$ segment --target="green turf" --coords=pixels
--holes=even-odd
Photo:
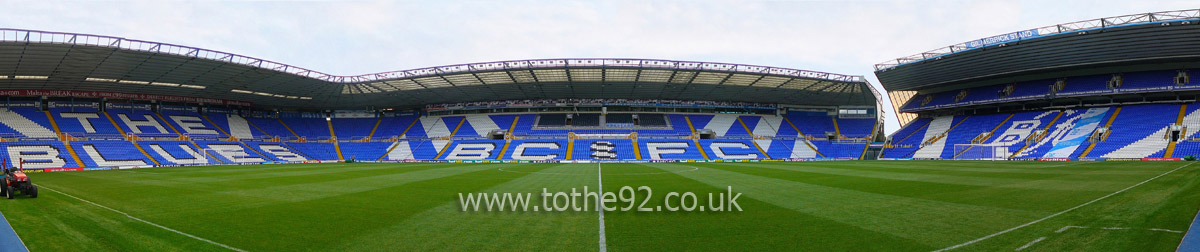
[[[708,193],[723,193],[729,186],[738,194],[742,212],[605,212],[606,246],[613,251],[686,250],[932,251],[971,241],[1064,211],[1189,164],[1182,162],[981,162],[959,161],[848,161],[844,162],[604,164],[600,175],[595,164],[312,164],[195,167],[30,174],[43,189],[38,199],[0,200],[0,209],[32,251],[170,251],[221,251],[225,248],[136,220],[130,216],[214,242],[249,251],[472,250],[590,251],[599,249],[598,213],[594,211],[566,212],[461,212],[458,193],[486,192],[540,193],[543,187],[555,192],[596,187],[600,178],[606,191],[616,192],[622,186],[649,186],[654,194],[645,206],[657,210],[667,192],[694,192],[706,206]],[[1200,204],[1199,164],[1188,166],[1144,184],[1049,219],[966,245],[954,251],[1010,251],[1043,237],[1022,251],[1173,251],[1184,234],[1170,231],[1186,231]],[[129,216],[63,195],[69,194],[125,213]],[[539,197],[530,205],[542,205]]]

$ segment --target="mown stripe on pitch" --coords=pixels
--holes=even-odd
[[[879,180],[898,184],[909,183],[929,183],[952,186],[972,186],[980,188],[999,187],[1005,188],[1047,190],[1074,191],[1111,191],[1111,188],[1118,188],[1125,184],[1118,181],[1074,179],[1070,178],[1066,175],[1055,176],[1051,178],[1010,178],[1004,177],[994,178],[951,175],[932,173],[911,173],[896,170],[884,171],[869,171],[809,166],[802,166],[767,164],[717,164],[710,167],[726,169],[735,172],[752,171],[765,169],[770,170],[775,174],[797,173],[797,175],[813,175],[800,177],[807,178],[825,175],[845,177],[849,179]],[[838,179],[831,182],[839,182]]]
[[[213,232],[224,230],[244,230],[257,233],[252,236],[241,236],[237,234],[222,234],[213,238],[255,244],[245,249],[282,251],[291,250],[324,250],[328,246],[336,246],[353,235],[391,226],[424,211],[456,200],[456,194],[461,191],[475,192],[527,175],[497,171],[497,165],[467,165],[470,169],[461,169],[462,172],[447,176],[412,178],[407,181],[393,179],[394,184],[386,187],[366,186],[362,184],[341,184],[350,188],[339,190],[330,195],[242,210],[177,216],[177,219],[193,219],[202,223],[213,222],[203,226]],[[421,234],[407,234],[408,238],[419,239]],[[255,239],[263,237],[286,237],[286,239]],[[456,220],[449,219],[443,221],[452,222]]]
[[[1090,190],[1073,190],[1069,188],[1048,189],[1024,188],[1002,184],[995,186],[965,185],[923,181],[912,181],[878,178],[837,175],[756,167],[726,166],[711,166],[715,169],[768,178],[781,179],[803,183],[839,188],[854,191],[914,198],[958,204],[966,204],[987,207],[1029,211],[1052,211],[1065,207],[1060,199],[1065,198],[1098,196],[1115,189],[1100,190],[1082,185],[1076,185]],[[1068,182],[1035,180],[1030,183],[1047,183],[1066,186],[1074,185]],[[1120,188],[1119,184],[1111,188]],[[903,174],[896,174],[892,176],[900,176]]]
[[[1092,175],[1102,179],[1104,175],[1111,175],[1111,177],[1122,177],[1126,175],[1135,175],[1152,174],[1143,170],[1123,170],[1102,166],[1086,166],[1093,163],[1064,163],[1059,166],[1028,168],[993,168],[1002,164],[975,163],[971,166],[949,165],[959,163],[955,161],[943,161],[945,164],[923,164],[915,163],[904,166],[893,166],[883,167],[869,164],[841,165],[836,165],[826,162],[819,164],[808,164],[823,167],[875,171],[891,171],[900,170],[904,172],[915,173],[948,174],[953,174],[963,176],[988,177],[1007,177],[1018,178],[1042,176],[1049,178],[1064,175]],[[1075,165],[1087,169],[1078,169]],[[1096,178],[1085,178],[1089,180]]]
[[[96,190],[113,189],[114,186],[119,187],[126,183],[175,188],[202,193],[236,191],[270,187],[282,184],[292,184],[298,182],[305,182],[316,181],[327,182],[373,176],[387,175],[441,168],[436,166],[421,166],[410,168],[390,168],[372,169],[364,171],[348,167],[330,167],[326,168],[314,167],[305,171],[315,171],[314,173],[294,176],[279,176],[269,175],[279,173],[251,173],[243,175],[229,175],[233,177],[245,177],[245,179],[233,180],[215,180],[207,181],[190,178],[177,178],[171,175],[128,176],[131,174],[123,171],[95,173],[88,177],[89,181],[104,181],[112,182],[104,186],[90,185]]]
[[[858,191],[773,178],[750,175],[718,169],[701,167],[702,169],[693,172],[677,173],[682,176],[714,186],[730,186],[744,193],[743,197],[753,198],[778,206],[874,231],[911,239],[932,246],[944,244],[944,240],[969,239],[974,237],[961,230],[986,230],[992,227],[1008,225],[1011,219],[1028,219],[1043,215],[1045,211],[1028,211],[954,203]]]
[[[677,250],[762,250],[766,251],[777,250],[848,251],[863,250],[899,250],[920,251],[934,248],[911,239],[865,229],[826,218],[797,211],[747,197],[744,193],[737,200],[743,211],[739,212],[621,212],[606,212],[606,222],[610,223],[608,230],[610,248],[614,250],[648,250],[654,248]],[[651,187],[655,196],[646,206],[654,209],[661,205],[667,192],[693,192],[705,202],[709,193],[727,193],[727,187],[704,183],[681,175],[694,172],[690,165],[656,164],[622,164],[628,174],[607,173],[615,165],[606,165],[605,187],[607,191],[616,192],[623,186],[635,187],[645,185]],[[661,170],[665,173],[647,174],[644,170]],[[735,194],[744,192],[735,186],[733,190]]]
[[[543,210],[536,212],[514,212],[510,211],[498,212],[472,211],[462,211],[456,194],[453,201],[423,211],[387,227],[363,232],[358,236],[346,239],[337,246],[327,248],[334,251],[367,250],[371,248],[386,248],[390,250],[411,251],[443,250],[452,251],[487,250],[518,251],[538,250],[557,251],[582,251],[595,250],[597,238],[596,228],[597,224],[596,212],[547,212]],[[525,172],[521,177],[484,189],[472,191],[458,189],[450,190],[456,193],[529,193],[537,198],[543,187],[551,191],[568,191],[572,188],[581,189],[585,186],[594,191],[596,186],[595,164],[535,164],[510,167],[514,170]],[[540,199],[529,204],[540,205]]]
[[[343,194],[375,190],[399,186],[410,183],[456,176],[473,172],[495,169],[508,164],[484,165],[473,165],[469,164],[449,167],[368,176],[355,176],[346,178],[327,180],[318,179],[303,183],[295,183],[252,189],[227,191],[232,194],[262,197],[285,201],[302,201],[325,198]]]

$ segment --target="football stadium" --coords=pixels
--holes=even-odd
[[[4,169],[0,203],[0,251],[661,251],[1200,251],[1200,165],[1194,165],[1200,143],[1200,9],[1134,14],[1055,24],[971,40],[874,65],[874,77],[782,66],[640,58],[552,58],[466,63],[345,76],[230,52],[115,36],[10,28],[0,30],[0,155]],[[884,127],[889,113],[901,123],[899,129]]]

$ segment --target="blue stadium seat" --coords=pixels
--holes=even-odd
[[[642,159],[646,160],[663,159],[687,159],[700,160],[704,158],[693,141],[689,140],[670,140],[648,139],[643,139],[638,141]]]
[[[381,119],[379,127],[373,137],[379,139],[384,139],[403,136],[406,130],[409,130],[410,126],[416,126],[412,123],[418,118],[415,116],[403,116],[399,117],[384,117]]]
[[[252,125],[252,128],[260,129],[265,133],[269,135],[284,138],[286,139],[295,138],[295,135],[288,130],[278,119],[270,118],[244,118]]]
[[[353,140],[365,138],[371,135],[372,130],[375,129],[376,124],[378,121],[380,127],[383,127],[381,119],[373,118],[332,118],[330,122],[338,139],[341,140]]]
[[[151,160],[139,150],[135,145],[130,142],[122,141],[76,141],[70,143],[83,162],[86,167],[134,166],[149,166],[154,165],[154,161]]]
[[[11,166],[16,167],[20,166],[20,160],[25,160],[24,168],[78,168],[83,166],[74,161],[70,154],[61,141],[23,141],[21,142],[0,142],[0,158],[8,161]]]
[[[392,143],[390,142],[340,142],[339,145],[345,159],[364,160],[374,160],[378,159],[386,154],[388,149]]]
[[[1110,127],[1112,131],[1104,141],[1097,142],[1087,157],[1100,157],[1144,138],[1163,138],[1151,134],[1175,122],[1180,105],[1170,104],[1146,104],[1144,105],[1136,105],[1124,106]]]
[[[575,141],[572,156],[573,160],[636,160],[632,140],[626,139],[580,139]]]
[[[215,163],[219,163],[211,157],[212,153],[206,153],[190,143],[186,141],[138,141],[138,145],[149,155],[163,165],[202,165]]]
[[[307,157],[314,160],[338,160],[338,155],[333,143],[319,142],[306,142],[304,143],[294,142],[283,143],[291,149],[294,150]]]

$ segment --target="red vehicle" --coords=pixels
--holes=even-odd
[[[2,194],[9,199],[13,199],[16,193],[19,192],[25,195],[28,195],[32,198],[36,198],[38,193],[36,185],[32,184],[28,176],[24,172],[17,168],[3,167],[3,179],[0,184],[0,194]]]

